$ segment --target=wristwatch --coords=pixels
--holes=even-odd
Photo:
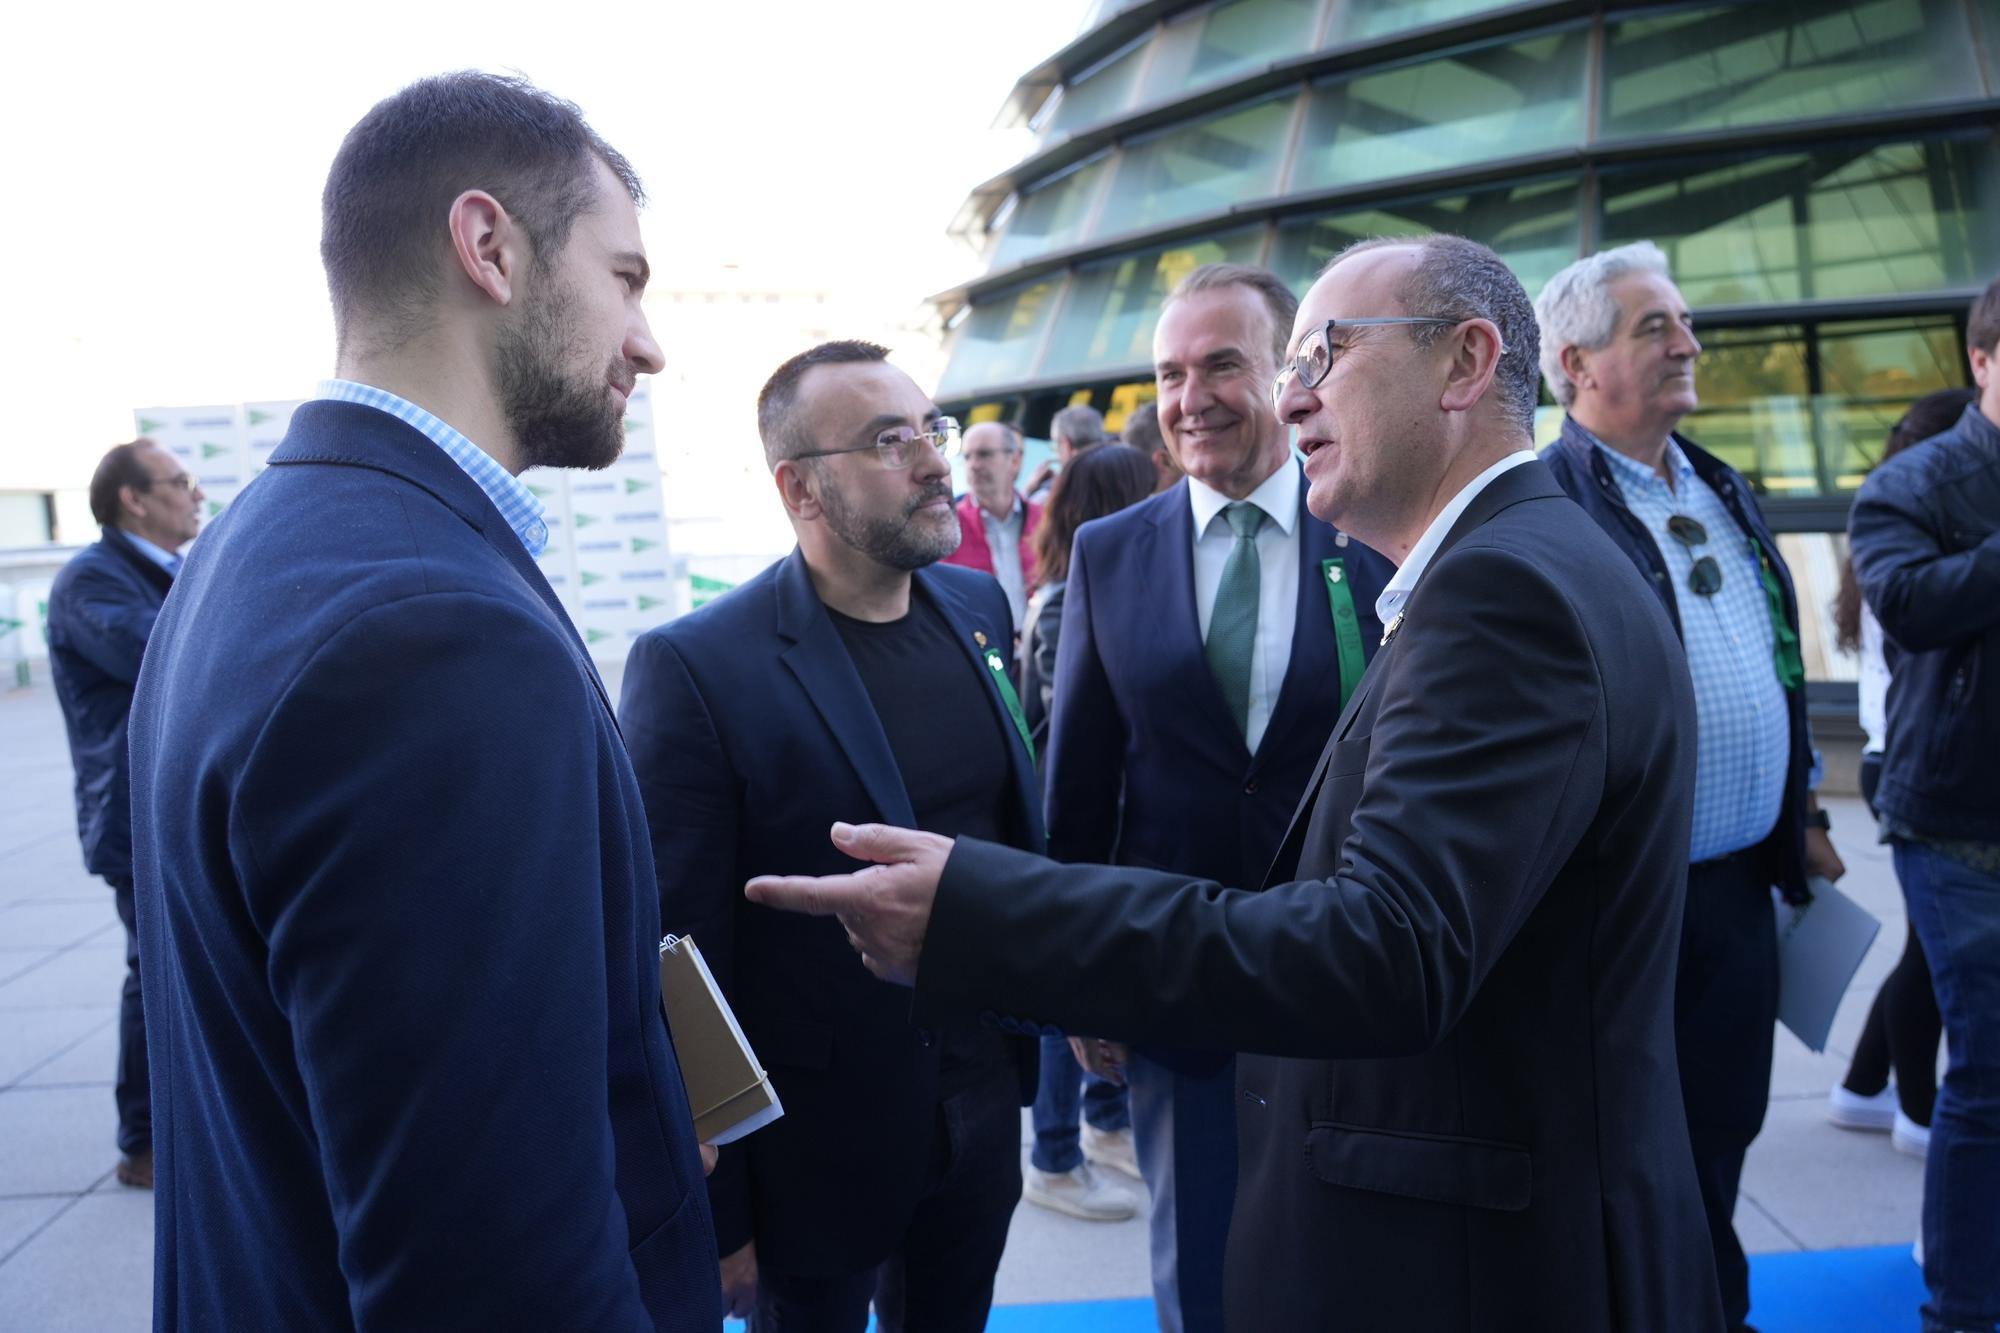
[[[1805,818],[1805,822],[1808,827],[1830,832],[1831,823],[1829,814],[1824,808],[1808,811]]]

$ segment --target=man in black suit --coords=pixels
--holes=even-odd
[[[835,830],[840,846],[882,864],[836,880],[753,882],[753,900],[839,914],[873,968],[915,982],[917,1017],[998,1010],[1098,1033],[1240,1049],[1240,1179],[1228,1261],[1229,1318],[1248,1328],[1717,1330],[1722,1322],[1676,1077],[1672,1032],[1675,948],[1684,887],[1693,764],[1691,688],[1666,617],[1631,565],[1531,456],[1538,336],[1525,292],[1492,252],[1460,237],[1364,242],[1339,255],[1306,296],[1275,391],[1280,417],[1298,426],[1312,509],[1400,565],[1379,603],[1387,641],[1341,718],[1262,894],[1135,868],[1062,867],[1009,849],[872,828]]]
[[[1040,849],[1045,843],[1025,726],[1007,669],[1014,635],[1007,597],[990,573],[940,563],[961,541],[946,458],[958,448],[957,426],[874,343],[825,343],[781,365],[759,396],[759,427],[776,486],[799,540],[793,555],[714,603],[640,638],[629,659],[620,712],[650,820],[664,928],[694,937],[784,1102],[785,1118],[722,1151],[711,1185],[725,1304],[759,1330],[862,1331],[872,1299],[886,1331],[983,1329],[1011,1216],[1021,1194],[1019,1109],[1035,1089],[1034,1044],[965,1021],[912,1025],[907,994],[868,975],[834,922],[805,921],[744,902],[739,886],[755,873],[833,873],[849,864],[826,842],[829,823],[844,816]]]
[[[153,1187],[150,1091],[132,867],[128,721],[141,661],[155,621],[181,562],[178,551],[196,536],[203,493],[199,485],[165,449],[144,438],[108,450],[93,474],[88,496],[94,518],[103,526],[101,539],[72,558],[56,577],[47,603],[51,677],[63,713],[75,772],[78,827],[87,869],[110,885],[126,936],[127,973],[122,987],[115,1092],[119,1120],[117,1180],[132,1187]]]

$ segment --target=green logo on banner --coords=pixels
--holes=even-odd
[[[553,489],[548,487],[538,486],[530,484],[528,488],[532,494],[538,498],[546,498],[553,493]]]
[[[167,424],[162,421],[142,417],[138,418],[138,430],[141,435],[147,435]]]
[[[587,643],[593,644],[612,637],[610,632],[590,628],[586,628],[585,635]]]
[[[651,610],[666,604],[665,599],[652,597],[641,594],[637,598],[637,608],[641,611]]]
[[[226,452],[228,447],[203,441],[200,446],[203,459],[209,459]]]
[[[625,491],[628,496],[650,488],[650,483],[644,480],[627,478],[624,482]]]
[[[270,413],[255,409],[247,409],[247,415],[248,425],[256,426],[273,419],[275,414]]]
[[[637,554],[649,549],[655,548],[661,545],[659,541],[634,537],[632,541],[632,553]]]
[[[736,587],[734,583],[697,574],[690,574],[690,587],[693,592],[713,595],[728,591]]]
[[[584,513],[580,513],[574,516],[574,525],[579,528],[587,527],[600,521],[596,516]]]
[[[207,501],[207,511],[208,517],[212,518],[219,514],[223,508],[223,503],[215,501]]]
[[[21,628],[25,622],[0,616],[0,636],[10,633]]]
[[[606,576],[589,571],[580,571],[580,579],[582,586],[588,587],[604,580]]]
[[[635,430],[644,428],[645,423],[639,419],[627,417],[624,422],[624,427],[628,433]]]

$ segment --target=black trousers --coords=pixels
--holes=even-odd
[[[127,1155],[151,1150],[150,1080],[142,999],[139,951],[133,884],[129,877],[105,877],[115,894],[116,909],[125,929],[127,972],[122,985],[119,1026],[119,1048],[114,1090],[119,1119],[117,1147]]]
[[[898,1250],[876,1268],[830,1277],[805,1277],[760,1270],[755,1310],[749,1321],[750,1333],[863,1333],[872,1300],[883,1333],[978,1333],[986,1327],[997,1269],[1013,1213],[1021,1195],[1019,1079],[1011,1062],[981,1072],[977,1080],[940,1100],[924,1193]],[[865,1170],[854,1178],[857,1191],[867,1188]]]
[[[1913,923],[1899,962],[1882,984],[1869,1011],[1843,1087],[1859,1095],[1872,1096],[1884,1091],[1893,1067],[1900,1106],[1904,1114],[1919,1126],[1930,1126],[1937,1094],[1937,1053],[1942,1034],[1942,1024],[1927,962]],[[1873,814],[1873,797],[1881,766],[1881,754],[1864,754],[1860,773],[1862,794]]]
[[[1696,1172],[1713,1248],[1725,1315],[1730,1329],[1744,1328],[1749,1308],[1748,1263],[1732,1225],[1745,1152],[1761,1129],[1768,1102],[1778,995],[1777,949],[1769,877],[1757,856],[1740,854],[1690,867],[1676,989],[1676,1037],[1679,1070]]]

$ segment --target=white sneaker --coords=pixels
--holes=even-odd
[[[1899,1113],[1893,1084],[1872,1096],[1861,1096],[1837,1084],[1828,1095],[1827,1118],[1835,1125],[1847,1129],[1888,1133]]]
[[[1915,1263],[1921,1270],[1924,1266],[1925,1260],[1923,1238],[1920,1230],[1913,1243],[1911,1251],[1912,1257]]]
[[[1894,1120],[1891,1137],[1893,1147],[1904,1154],[1920,1159],[1926,1159],[1931,1135],[1930,1127],[1919,1125],[1898,1109],[1894,1112]]]
[[[1051,1173],[1029,1165],[1024,1182],[1023,1197],[1030,1203],[1086,1221],[1122,1221],[1135,1216],[1138,1207],[1129,1195],[1095,1178],[1086,1160],[1067,1173]]]
[[[1086,1123],[1081,1128],[1081,1146],[1086,1160],[1095,1164],[1120,1173],[1134,1180],[1141,1180],[1132,1131],[1129,1127],[1118,1131],[1102,1131]]]

